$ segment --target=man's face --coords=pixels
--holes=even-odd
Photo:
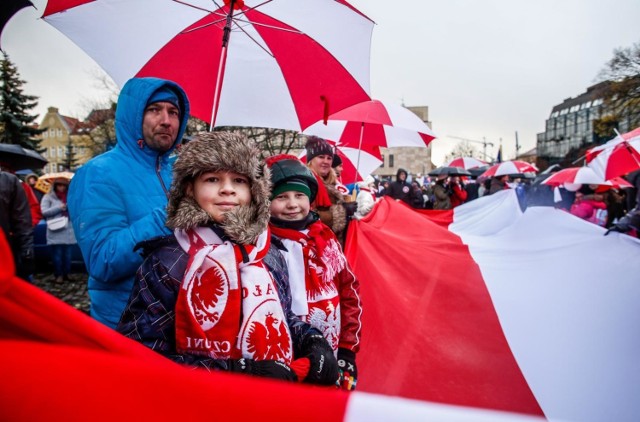
[[[179,108],[168,102],[159,102],[148,105],[144,111],[143,126],[143,135],[145,143],[152,149],[159,152],[166,152],[172,147],[176,140],[180,124],[180,117]]]
[[[405,181],[407,177],[407,174],[404,172],[400,172],[399,176],[399,180],[401,181]]]
[[[332,160],[333,162],[333,156],[324,154],[323,155],[319,155],[315,157],[309,162],[311,169],[323,178],[326,178],[331,170]]]

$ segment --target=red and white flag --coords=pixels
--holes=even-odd
[[[640,318],[637,305],[640,301],[640,240],[616,233],[604,237],[604,229],[559,210],[547,207],[532,207],[521,213],[514,190],[508,190],[470,202],[451,211],[428,211],[418,212],[385,197],[367,217],[351,225],[346,248],[348,259],[360,280],[364,307],[362,351],[358,356],[359,390],[459,405],[502,410],[566,420],[634,420],[640,413],[636,392],[640,391],[640,368],[637,364],[637,352],[640,348]]]

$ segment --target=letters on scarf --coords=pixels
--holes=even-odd
[[[258,360],[278,360],[289,365],[292,360],[292,340],[273,278],[262,262],[270,246],[270,235],[268,229],[260,235],[255,245],[240,245],[227,241],[223,242],[210,228],[200,227],[189,230],[176,229],[175,234],[180,245],[190,256],[176,306],[176,344],[179,352],[204,355],[219,359],[235,359],[243,357]]]

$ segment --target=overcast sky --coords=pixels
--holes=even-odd
[[[578,95],[595,82],[599,71],[612,56],[614,48],[629,47],[640,40],[637,21],[640,16],[640,1],[636,0],[409,0],[403,1],[354,0],[350,2],[377,23],[373,33],[371,57],[371,85],[373,98],[410,106],[428,106],[433,128],[439,138],[433,142],[433,162],[439,165],[450,148],[460,141],[449,136],[492,141],[496,145],[486,151],[494,157],[501,138],[505,158],[515,156],[515,134],[517,130],[522,151],[535,147],[536,133],[544,131],[544,123],[553,106],[570,97]],[[17,66],[22,78],[26,81],[25,92],[39,97],[38,111],[43,116],[48,106],[57,106],[62,114],[82,118],[86,117],[88,105],[104,99],[108,95],[97,88],[95,74],[100,72],[96,64],[69,40],[39,18],[47,0],[32,0],[39,10],[25,9],[14,16],[2,33],[1,45]]]

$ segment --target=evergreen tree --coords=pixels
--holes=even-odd
[[[40,140],[33,138],[42,133],[46,129],[39,129],[34,122],[39,115],[29,115],[29,111],[38,105],[37,101],[38,97],[24,94],[22,87],[25,81],[21,80],[16,67],[10,60],[7,54],[3,52],[2,60],[0,60],[0,143],[17,144],[25,148],[33,149],[38,151]]]

